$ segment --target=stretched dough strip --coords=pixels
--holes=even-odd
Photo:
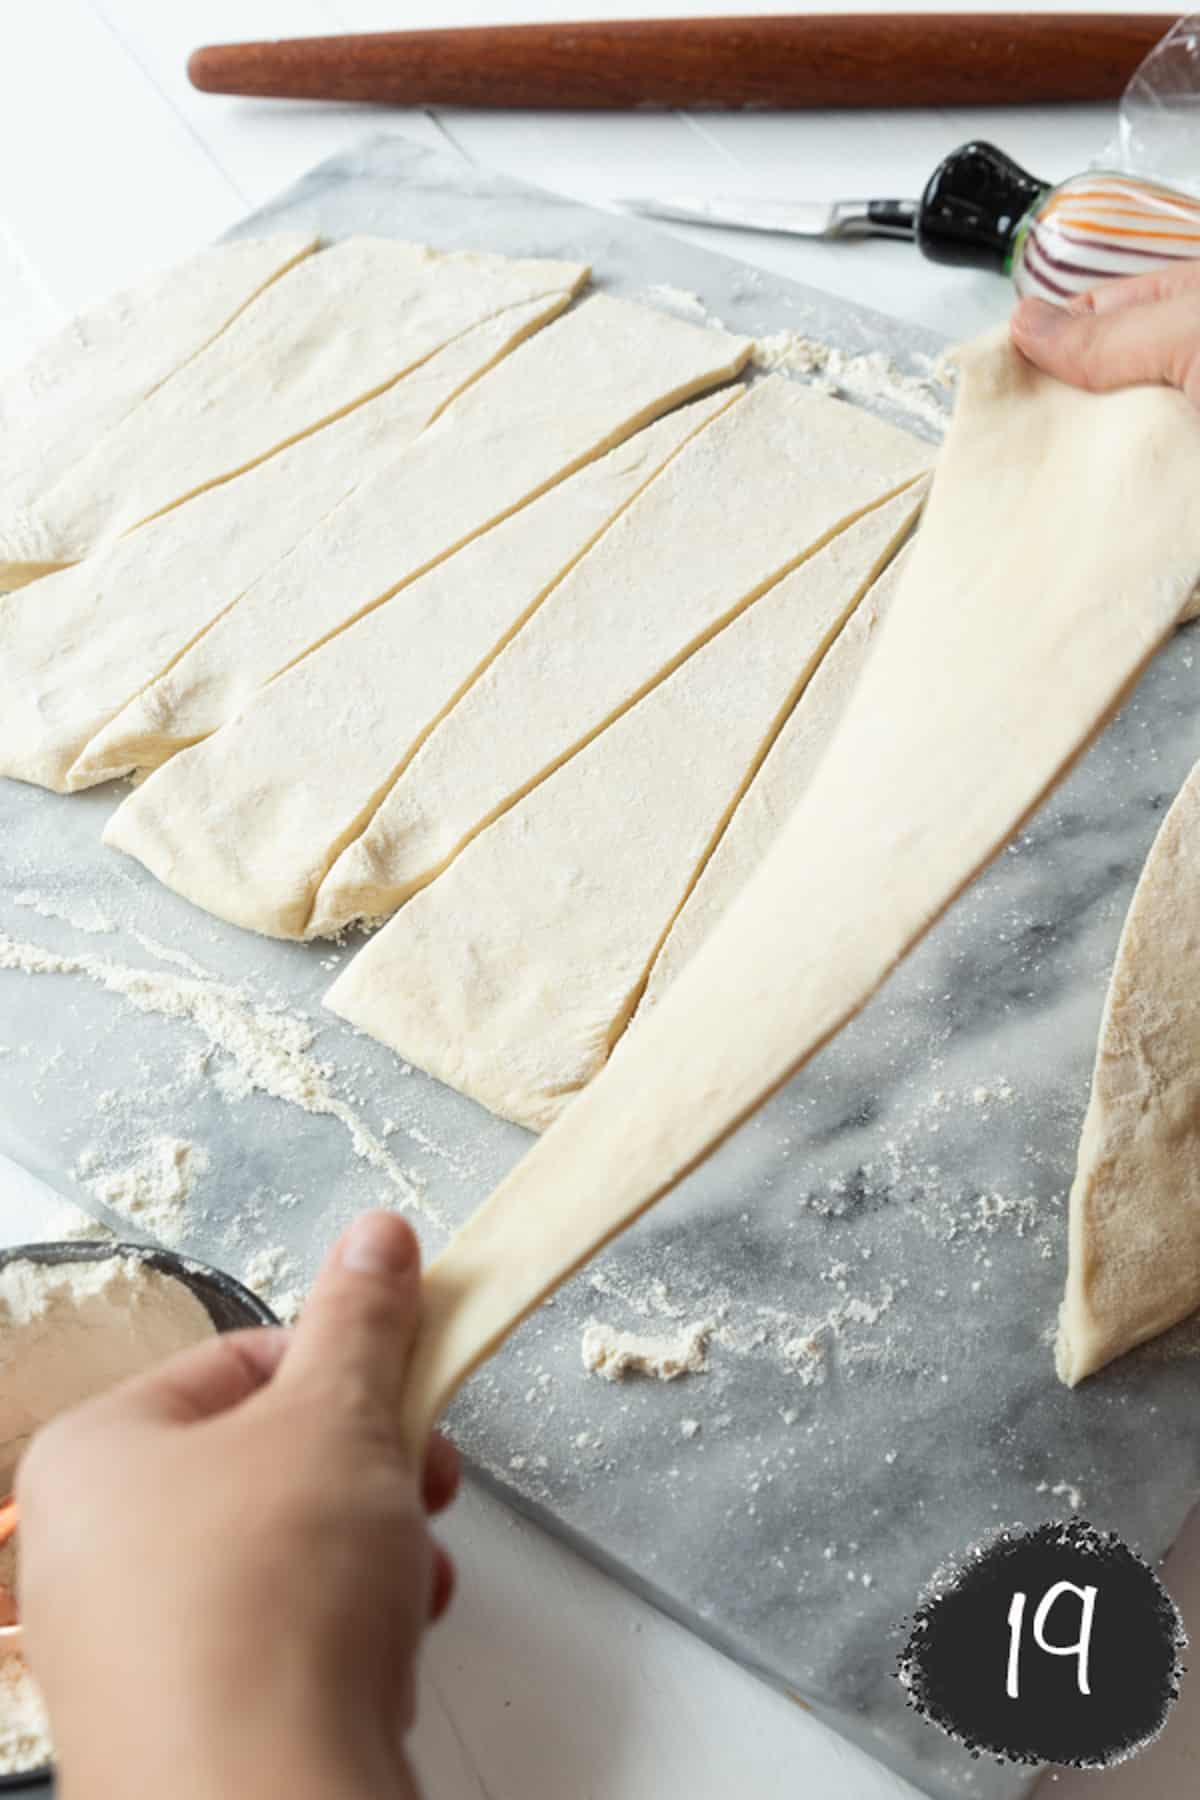
[[[1057,1372],[1071,1386],[1200,1308],[1200,1010],[1195,997],[1195,972],[1200,956],[1200,764],[1195,766],[1156,836],[1126,918],[1103,1016],[1092,1086],[1069,1204],[1069,1268],[1057,1342]]]
[[[212,246],[136,288],[125,290],[70,321],[23,365],[0,381],[0,518],[16,517],[67,472],[87,448],[227,326],[258,293],[316,247],[316,238],[299,232]],[[16,585],[22,570],[8,572],[7,585]],[[25,573],[28,579],[42,571],[36,562]]]
[[[778,376],[756,385],[747,398],[693,441],[567,578],[434,733],[391,790],[363,835],[346,849],[321,887],[311,933],[333,933],[355,917],[383,917],[434,877],[480,830],[578,749],[752,599],[854,517],[918,476],[928,463],[928,446],[864,413]],[[743,496],[747,508],[733,529],[727,504]]]
[[[222,726],[268,680],[482,532],[677,403],[736,374],[749,354],[750,344],[608,296],[592,296],[533,338],[462,395],[415,444],[364,480],[285,557],[244,592],[170,670],[134,702],[108,738],[111,753],[119,742],[136,743],[136,755],[124,758],[149,768]]]
[[[25,565],[67,564],[216,482],[225,481],[381,390],[449,341],[493,312],[581,284],[588,272],[580,265],[460,253],[440,254],[422,246],[369,238],[350,238],[304,261],[273,283],[213,341],[108,431],[21,515],[0,514],[0,579]]]
[[[224,727],[160,767],[112,816],[104,841],[139,858],[160,879],[202,907],[237,924],[278,936],[302,937],[319,882],[343,844],[360,831],[390,783],[434,724],[567,569],[691,436],[738,396],[726,389],[656,421],[476,539],[269,683]]]
[[[226,484],[209,489],[82,562],[50,576],[0,607],[0,772],[59,790],[92,786],[139,765],[139,740],[120,729],[104,730],[125,705],[168,667],[256,578],[277,562],[371,470],[390,465],[461,389],[568,302],[567,293],[511,309],[464,334],[374,399]]]
[[[1200,421],[1180,394],[1147,386],[1099,396],[1071,390],[1032,370],[1000,334],[965,353],[958,407],[901,589],[825,758],[770,854],[664,997],[428,1270],[402,1425],[414,1445],[459,1383],[542,1298],[695,1166],[868,1001],[890,971],[1012,834],[1103,725],[1183,612],[1200,566]]]
[[[859,604],[831,646],[760,767],[674,923],[655,960],[633,1024],[660,1000],[764,859],[810,781],[844,711],[893,600],[910,551],[904,550],[891,562]],[[907,502],[906,527],[923,497],[923,488],[890,503],[893,508]],[[878,520],[884,508],[869,517]]]
[[[763,753],[839,628],[912,516],[891,503],[847,530],[740,613],[679,668],[475,840],[438,880],[408,904],[357,957],[327,995],[330,1008],[501,1115],[537,1130],[547,1128],[603,1063],[631,1012],[657,947]]]

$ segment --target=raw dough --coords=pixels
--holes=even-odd
[[[120,725],[103,729],[119,710],[175,661],[210,623],[371,471],[392,466],[401,450],[469,383],[567,301],[565,294],[516,307],[464,334],[374,399],[231,481],[208,490],[75,566],[58,572],[0,607],[0,772],[57,789],[88,787],[138,765],[138,740]]]
[[[677,402],[734,375],[749,355],[749,342],[678,322],[630,303],[595,295],[543,331],[460,397],[417,443],[361,483],[282,560],[248,589],[172,669],[131,707],[123,729],[137,740],[139,765],[152,766],[230,719],[266,681],[474,537]]]
[[[654,689],[477,838],[440,878],[408,904],[338,978],[325,1004],[412,1061],[506,1117],[537,1130],[549,1126],[602,1064],[631,1013],[657,948],[754,770],[831,640],[912,517],[893,506],[881,526],[875,513],[851,527],[751,604]]]
[[[581,284],[588,272],[582,265],[460,253],[443,255],[421,246],[370,238],[351,238],[300,263],[271,286],[217,338],[96,442],[54,485],[40,489],[36,503],[18,517],[0,513],[0,570],[68,563],[215,482],[226,480],[379,391],[459,334],[497,311]]]
[[[852,518],[916,477],[928,462],[928,446],[856,409],[775,376],[754,387],[747,399],[695,439],[571,574],[432,736],[391,791],[362,837],[343,853],[320,889],[311,930],[332,933],[353,918],[384,916],[435,876],[476,833],[569,756],[743,606]],[[732,527],[729,506],[735,499],[744,509]]]
[[[833,734],[875,642],[879,626],[893,599],[910,551],[904,550],[896,557],[863,598],[829,650],[761,766],[677,918],[654,963],[634,1024],[656,1005],[767,854],[807,786]],[[906,525],[925,496],[923,487],[899,497],[863,521],[860,531],[873,521],[882,523],[886,512],[904,507]]]
[[[1058,1332],[1057,1365],[1061,1378],[1071,1386],[1134,1346],[1152,1338],[1200,1308],[1200,1012],[1194,995],[1194,972],[1200,959],[1200,763],[1176,798],[1155,840],[1126,918],[1104,1011],[1090,1099],[1070,1199],[1068,1276]]]
[[[69,322],[25,364],[0,381],[0,517],[11,519],[59,479],[88,447],[217,334],[268,284],[315,248],[317,239],[298,232],[211,247],[135,289],[124,291]],[[40,572],[35,563],[25,578]]]
[[[278,936],[303,936],[318,884],[341,847],[362,828],[387,787],[428,731],[559,578],[692,434],[735,399],[736,388],[698,401],[647,427],[463,548],[260,690],[242,712],[210,737],[173,758],[124,803],[110,823],[106,840],[136,856],[162,880],[204,908],[237,924]]]
[[[1178,392],[1146,386],[1098,396],[1066,387],[1033,370],[999,333],[965,352],[958,406],[903,585],[826,756],[772,851],[669,991],[427,1272],[402,1428],[411,1443],[469,1371],[553,1288],[708,1154],[868,1001],[889,972],[1036,806],[1105,722],[1182,613],[1200,567],[1200,419]]]

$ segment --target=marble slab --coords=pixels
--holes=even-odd
[[[932,1570],[998,1526],[1081,1512],[1157,1557],[1175,1536],[1200,1480],[1192,1345],[1184,1333],[1069,1395],[1055,1380],[1048,1341],[1066,1264],[1065,1205],[1108,968],[1131,890],[1163,813],[1200,750],[1194,632],[1185,631],[1159,656],[1123,712],[1039,814],[848,1030],[709,1162],[524,1327],[454,1407],[453,1430],[483,1479],[719,1646],[804,1700],[931,1795],[1009,1800],[1027,1785],[1023,1773],[972,1759],[907,1710],[891,1671],[905,1620]],[[320,998],[347,949],[273,944],[210,921],[98,842],[113,790],[68,799],[0,782],[0,930],[47,972],[0,971],[0,1149],[111,1220],[92,1187],[150,1137],[188,1139],[203,1156],[181,1243],[236,1270],[279,1247],[282,1283],[305,1276],[345,1217],[412,1180],[421,1196],[420,1230],[431,1251],[520,1155],[528,1139],[321,1012]],[[896,322],[671,239],[654,228],[454,163],[391,137],[320,167],[238,230],[305,225],[592,261],[602,288],[711,314],[743,332],[801,331],[852,353],[876,351],[918,377],[941,346]],[[344,1119],[306,1113],[247,1086],[187,1011],[187,983],[226,983],[228,1004],[261,1035],[308,1025],[330,1089],[391,1158],[391,1171],[358,1155]],[[671,1383],[602,1381],[581,1367],[581,1333],[591,1320],[658,1335],[706,1325],[709,1368]],[[151,971],[159,1011],[129,996],[128,969]],[[904,420],[903,391],[871,402]]]

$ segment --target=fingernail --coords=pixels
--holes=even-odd
[[[416,1257],[416,1242],[410,1227],[401,1218],[382,1212],[372,1212],[358,1219],[350,1229],[342,1250],[342,1267],[352,1272],[374,1275],[397,1275],[410,1268]]]
[[[1059,331],[1066,321],[1066,316],[1060,308],[1040,299],[1028,299],[1023,302],[1018,310],[1015,321],[1022,335],[1028,338],[1048,339]]]

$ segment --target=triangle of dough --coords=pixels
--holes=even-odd
[[[261,290],[316,247],[316,238],[299,232],[212,246],[134,289],[125,290],[70,321],[19,368],[0,381],[0,517],[12,518],[64,475],[86,450],[172,373],[213,339]],[[35,563],[26,578],[41,572]],[[20,570],[7,577],[14,586]]]
[[[693,441],[569,576],[430,738],[391,791],[364,834],[343,853],[320,890],[311,930],[331,934],[356,917],[382,917],[433,878],[475,834],[586,742],[745,605],[855,516],[914,479],[928,463],[928,446],[858,410],[777,376],[755,385],[747,399]]]
[[[359,955],[327,995],[326,1005],[415,1063],[508,1118],[537,1130],[547,1127],[603,1063],[630,1015],[657,948],[755,768],[837,630],[888,552],[877,533],[851,528],[752,603],[661,683],[473,841],[439,879],[409,903]]]
[[[475,540],[261,689],[241,713],[208,738],[163,765],[113,814],[104,841],[135,856],[162,880],[200,906],[237,924],[277,936],[303,936],[317,887],[339,849],[362,828],[387,788],[423,738],[551,587],[694,432],[736,399],[739,390],[725,390],[660,419]]]
[[[124,706],[169,666],[259,575],[279,561],[314,524],[375,469],[388,466],[462,389],[566,303],[566,294],[516,307],[464,334],[380,395],[226,484],[208,490],[78,564],[52,575],[0,607],[0,772],[57,789],[87,787],[139,766],[141,746],[136,727],[103,729]]]
[[[735,374],[749,355],[749,342],[689,325],[627,302],[594,295],[540,333],[459,397],[419,440],[362,480],[281,559],[244,591],[158,681],[140,696],[106,739],[111,759],[149,768],[222,726],[271,678],[489,527],[678,402]],[[136,747],[132,755],[114,754],[118,740]]]
[[[583,265],[431,251],[422,246],[369,238],[350,238],[304,261],[273,283],[216,338],[108,431],[18,518],[0,514],[0,578],[16,565],[69,563],[215,482],[225,481],[381,390],[464,330],[511,305],[581,286],[589,271]]]
[[[877,630],[895,594],[908,554],[904,549],[884,571],[862,599],[828,651],[755,776],[674,923],[654,963],[634,1023],[657,1004],[767,854],[809,781],[832,736],[875,642]],[[843,536],[891,531],[890,544],[910,528],[925,491],[923,484],[874,511]]]
[[[1200,1308],[1200,1009],[1194,997],[1194,973],[1200,960],[1200,764],[1195,766],[1156,836],[1126,918],[1105,1006],[1091,1091],[1069,1203],[1069,1269],[1058,1332],[1057,1364],[1060,1377],[1071,1386]]]

